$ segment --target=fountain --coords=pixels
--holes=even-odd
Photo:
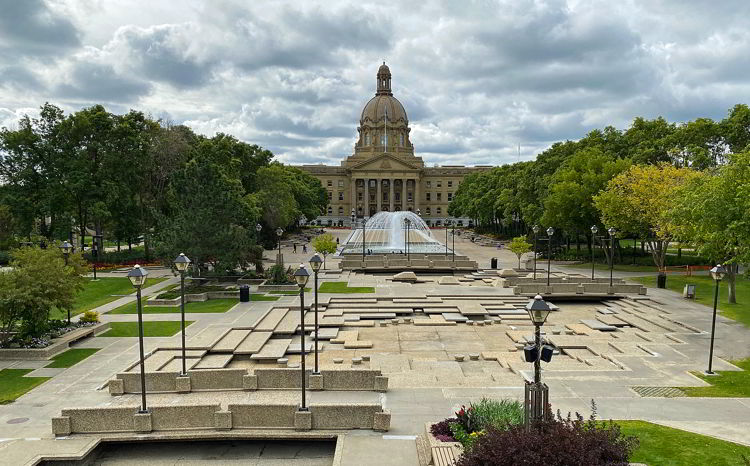
[[[445,245],[432,237],[430,230],[420,216],[410,211],[399,211],[395,212],[379,212],[367,220],[366,224],[365,249],[370,251],[374,254],[406,253],[406,220],[410,221],[408,244],[410,253],[430,254],[445,253]],[[364,230],[360,227],[353,230],[345,242],[340,253],[362,253],[362,236]]]

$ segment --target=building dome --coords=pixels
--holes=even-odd
[[[360,120],[362,124],[367,120],[374,123],[380,121],[387,116],[389,122],[397,122],[401,120],[408,125],[408,119],[404,107],[393,95],[391,89],[391,73],[384,61],[378,70],[376,94],[365,106],[362,112]]]

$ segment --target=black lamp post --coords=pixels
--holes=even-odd
[[[96,265],[98,258],[99,247],[99,243],[103,235],[93,235],[92,240],[93,272],[93,280],[97,280],[97,274]]]
[[[284,231],[281,227],[276,228],[276,232],[278,239],[278,253],[277,264],[282,266],[283,268],[283,261],[281,253],[281,243],[280,243],[282,235],[283,235]]]
[[[363,217],[362,222],[362,227],[363,231],[362,236],[362,260],[364,263],[365,259],[366,251],[365,252],[366,244],[366,229],[367,217]]]
[[[535,341],[534,376],[533,390],[534,394],[529,401],[531,405],[531,421],[540,421],[544,418],[547,396],[547,388],[541,384],[541,368],[540,363],[542,356],[541,333],[541,328],[544,324],[551,310],[549,305],[540,295],[536,295],[525,307],[531,320],[535,327]]]
[[[318,333],[319,329],[318,316],[318,273],[320,269],[322,261],[318,253],[316,253],[309,261],[309,262],[314,273],[314,311],[315,327],[314,331],[315,335],[314,340],[314,374],[319,374],[318,342]]]
[[[301,385],[301,404],[300,411],[307,411],[306,401],[305,378],[306,369],[305,364],[305,327],[304,304],[304,289],[308,281],[310,273],[306,269],[304,264],[300,264],[299,268],[295,271],[294,276],[296,282],[300,290],[300,310],[301,332]]]
[[[607,230],[610,236],[610,287],[614,286],[613,285],[613,278],[614,246],[614,238],[617,230],[613,227],[611,227]]]
[[[143,340],[144,336],[143,331],[141,298],[141,289],[145,283],[148,274],[147,270],[142,268],[136,264],[128,273],[128,277],[132,284],[136,288],[137,298],[137,305],[139,336],[139,354],[140,358],[139,362],[140,368],[141,390],[142,405],[139,413],[147,413],[145,373],[144,362],[144,347]]]
[[[410,259],[410,232],[411,220],[407,218],[405,221],[406,232],[405,245],[407,256],[407,261],[411,260]]]
[[[64,257],[65,265],[66,267],[68,264],[68,257],[74,247],[67,241],[65,241],[59,246],[61,250]],[[71,312],[69,308],[67,314],[67,321],[69,325],[71,321]]]
[[[447,259],[448,246],[447,248],[448,238],[448,234],[449,226],[451,225],[451,221],[450,220],[446,220],[445,235],[445,255]]]
[[[536,277],[537,261],[537,239],[540,228],[539,226],[535,224],[532,228],[532,230],[534,234],[534,247],[533,245],[534,253],[534,257],[533,268],[534,266],[533,275],[533,279],[534,281]]]
[[[182,350],[182,371],[181,375],[186,376],[186,359],[185,338],[186,340],[185,331],[185,274],[191,262],[189,258],[183,253],[181,253],[174,261],[175,268],[179,271],[180,275],[181,303],[181,328]]]
[[[551,260],[551,246],[552,238],[554,234],[554,228],[550,227],[546,230],[546,231],[548,235],[548,260],[547,281],[547,285],[549,288],[550,284],[550,280]]]
[[[719,288],[719,284],[728,271],[720,264],[718,264],[710,270],[711,275],[715,281],[715,293],[714,298],[712,322],[710,346],[708,367],[707,374],[715,374],[712,370],[712,361],[714,344],[715,328],[716,317]]]
[[[590,228],[592,235],[591,249],[592,265],[592,273],[591,275],[592,283],[595,279],[595,261],[594,250],[596,234],[598,233],[598,228],[595,224]]]
[[[452,240],[452,259],[455,263],[455,234],[456,222],[452,222],[452,228],[451,232]]]

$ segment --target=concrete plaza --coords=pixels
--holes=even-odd
[[[519,350],[534,330],[527,318],[517,312],[526,300],[499,286],[499,281],[476,280],[450,285],[440,283],[441,275],[420,275],[421,283],[392,282],[392,274],[371,274],[338,270],[338,258],[329,257],[320,281],[343,281],[352,286],[375,286],[375,294],[319,294],[323,317],[335,322],[336,336],[321,343],[321,368],[376,368],[389,378],[388,392],[309,392],[312,402],[336,398],[357,402],[380,401],[391,413],[390,429],[386,434],[365,430],[340,432],[333,457],[313,447],[301,450],[300,464],[414,465],[418,463],[416,436],[424,431],[424,423],[448,418],[458,406],[485,397],[522,399],[524,379],[531,377],[531,364],[522,362]],[[705,370],[707,363],[711,310],[666,290],[649,289],[647,296],[600,302],[559,302],[544,328],[546,338],[561,350],[549,365],[543,364],[543,380],[549,385],[552,408],[589,415],[591,400],[595,400],[600,418],[647,420],[750,445],[750,400],[742,398],[700,398],[640,396],[633,387],[705,386],[704,382],[688,372]],[[49,420],[68,407],[138,405],[139,395],[110,396],[105,384],[117,374],[128,370],[138,358],[137,338],[93,337],[75,346],[101,348],[96,354],[67,369],[45,369],[46,361],[0,361],[0,367],[36,369],[28,376],[43,375],[53,378],[8,405],[0,406],[0,464],[27,464],[43,454],[77,455],[91,447],[94,438],[75,435],[54,440]],[[299,345],[298,320],[274,334],[277,327],[299,313],[299,297],[280,295],[279,300],[240,303],[225,313],[189,314],[188,346],[213,348],[233,329],[259,326],[270,314],[281,316],[270,331],[273,339]],[[744,325],[718,316],[714,369],[735,370],[726,360],[750,356],[750,331]],[[276,398],[295,400],[299,391],[201,393],[148,395],[152,403],[174,403],[177,399],[199,403],[209,399]],[[456,250],[486,268],[495,256],[501,269],[516,267],[518,258],[506,250],[475,244],[462,235],[456,237]],[[110,449],[103,464],[140,460],[155,464],[172,464],[175,458],[163,452],[155,458],[146,449],[141,457],[132,451],[118,455]],[[105,313],[134,299],[128,296],[97,309],[105,322],[136,321],[137,315]],[[179,347],[180,334],[165,338],[145,338],[146,352]],[[312,253],[303,253],[299,242],[295,254],[290,244],[281,244],[286,264],[307,263]],[[240,357],[224,350],[225,367],[261,368],[259,361]],[[145,320],[179,320],[179,313],[144,315]],[[144,290],[149,296],[177,281],[175,277]],[[617,331],[596,330],[581,321],[613,324]],[[350,230],[329,230],[343,242]],[[298,354],[284,354],[291,366],[299,362]],[[567,273],[570,269],[552,265],[552,272]],[[276,464],[262,458],[256,455],[257,464]],[[445,230],[432,232],[442,242]],[[235,457],[214,458],[229,464]],[[312,302],[312,293],[305,294],[306,305]],[[166,370],[168,362],[151,370]],[[202,358],[213,356],[210,350]]]

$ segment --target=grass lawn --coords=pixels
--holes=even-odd
[[[626,272],[651,272],[655,273],[658,272],[658,268],[652,265],[615,264],[613,268],[615,271]],[[595,266],[596,276],[601,277],[606,276],[607,278],[610,269],[608,265],[601,263],[596,263]],[[573,265],[564,265],[561,267],[568,267],[588,270],[590,276],[591,262]],[[538,268],[546,268],[546,261],[538,260],[537,265]]]
[[[736,291],[738,304],[729,304],[727,300],[727,284],[725,280],[720,283],[718,308],[723,316],[741,322],[746,326],[750,328],[750,280],[739,275],[736,279]],[[667,289],[682,293],[685,283],[696,284],[696,301],[712,308],[715,286],[715,281],[709,276],[696,276],[668,275],[667,280]],[[639,277],[631,279],[650,287],[656,287],[656,277]]]
[[[30,373],[32,369],[4,369],[0,371],[0,404],[6,404],[11,402],[32,389],[48,380],[51,377],[22,377],[26,374]]]
[[[214,299],[201,302],[191,302],[185,304],[185,313],[221,313],[226,312],[239,302],[239,299],[227,298],[225,299]],[[151,306],[145,305],[141,311],[145,314],[157,314],[180,313],[180,306]],[[137,314],[137,303],[134,301],[111,311],[107,314]]]
[[[126,277],[101,277],[96,281],[90,280],[86,282],[83,289],[76,296],[73,309],[71,315],[76,315],[110,302],[122,297],[112,295],[127,295],[135,292],[134,288]],[[50,319],[67,319],[67,312],[55,309],[50,312]],[[147,281],[147,286],[153,285],[165,280],[167,278],[154,278]]]
[[[250,300],[254,302],[257,301],[277,301],[279,298],[279,296],[270,296],[259,294],[252,294],[251,293]]]
[[[52,358],[52,362],[44,367],[48,368],[68,368],[87,358],[97,352],[100,348],[73,348],[59,354]]]
[[[706,376],[699,372],[691,372],[695,375],[712,385],[709,387],[677,387],[691,397],[750,397],[750,358],[731,362],[744,370],[742,371],[715,371],[720,375],[712,376]]]
[[[622,427],[623,434],[637,436],[641,443],[629,460],[638,463],[644,463],[649,465],[700,466],[708,465],[717,466],[743,465],[742,454],[750,459],[750,447],[744,446],[710,437],[658,425],[643,421],[615,421]]]
[[[179,332],[181,328],[180,321],[143,321],[144,337],[167,337],[172,336]],[[101,337],[138,337],[138,322],[112,322],[110,330],[98,336]],[[193,323],[193,321],[185,321],[186,327]]]
[[[324,293],[375,293],[375,287],[348,287],[346,282],[323,282],[319,287],[319,292]]]

